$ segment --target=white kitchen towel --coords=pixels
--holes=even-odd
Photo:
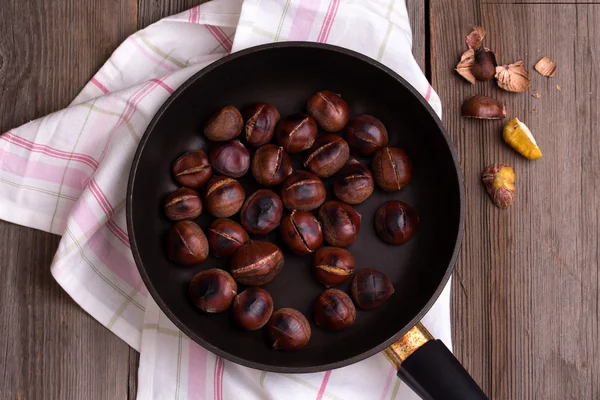
[[[140,138],[158,108],[179,85],[203,67],[233,51],[272,41],[297,40],[330,43],[358,51],[383,63],[407,79],[440,115],[441,103],[411,55],[412,39],[406,6],[403,0],[215,0],[163,20],[130,36],[116,51],[67,108],[0,135],[0,219],[62,235],[62,239],[51,267],[54,278],[87,312],[141,353],[138,387],[139,399],[384,399],[417,398],[394,377],[394,370],[380,354],[348,367],[321,373],[297,375],[266,373],[239,366],[211,354],[183,335],[161,312],[144,287],[134,263],[127,234],[124,209],[128,172]],[[431,332],[450,347],[449,284],[424,320]]]

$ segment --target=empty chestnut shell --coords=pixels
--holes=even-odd
[[[311,148],[307,151],[307,155],[303,166],[307,167],[318,176],[323,178],[330,177],[342,168],[349,158],[349,147],[345,140],[339,136],[334,134],[325,134],[317,139]]]
[[[411,163],[406,153],[401,148],[385,147],[378,151],[373,158],[372,165],[373,176],[378,185],[385,191],[398,191],[409,183],[411,179]]]
[[[231,255],[245,243],[250,240],[247,233],[241,225],[229,219],[221,218],[212,222],[207,231],[207,237],[210,249],[215,257],[227,257]]]
[[[178,221],[171,229],[167,237],[167,254],[169,259],[181,265],[192,265],[201,263],[207,258],[209,249],[207,240],[202,230],[198,225],[191,221]]]
[[[370,115],[364,114],[356,117],[351,120],[346,127],[344,137],[350,148],[353,155],[360,156],[370,156],[383,147],[387,145],[388,141],[388,136],[386,128],[380,120]]]
[[[348,250],[336,247],[322,247],[316,251],[313,262],[313,271],[318,280],[328,287],[337,285],[345,281],[351,277],[355,267],[355,258]]]
[[[200,310],[210,313],[218,313],[227,310],[231,304],[237,292],[237,284],[228,272],[216,268],[202,271],[194,275],[189,286],[189,292],[193,302]]]
[[[252,331],[262,328],[269,320],[273,312],[273,301],[269,293],[264,289],[257,287],[251,287],[236,295],[233,301],[232,310],[235,321],[243,328]]]
[[[372,174],[367,167],[355,159],[351,159],[335,176],[333,186],[335,195],[341,200],[350,204],[357,204],[366,200],[372,193],[374,189],[374,182]]]
[[[242,143],[237,140],[217,144],[210,153],[210,161],[215,172],[219,174],[235,178],[239,178],[246,174],[250,166],[250,153]]]
[[[259,189],[247,198],[241,210],[240,218],[242,224],[247,231],[253,234],[260,235],[264,235],[270,232],[280,224],[283,210],[283,205],[278,195],[272,191],[267,189]]]
[[[281,189],[281,197],[284,205],[287,209],[291,210],[295,209],[309,211],[318,208],[324,202],[326,195],[326,191],[323,182],[315,175],[309,172],[301,170],[296,170],[283,183]]]
[[[206,155],[202,150],[196,150],[185,153],[174,162],[172,170],[175,179],[180,185],[191,188],[198,188],[203,186],[208,182],[212,175],[212,168]]]
[[[317,125],[313,118],[305,114],[294,114],[280,121],[277,130],[277,142],[289,153],[297,153],[310,148],[313,144],[317,136]]]
[[[322,227],[325,240],[332,246],[345,247],[354,242],[360,229],[361,217],[350,205],[339,201],[333,200],[324,203],[321,207],[318,214]]]
[[[354,301],[357,306],[364,310],[374,309],[384,303],[394,292],[394,288],[387,276],[381,272],[375,269],[365,269],[358,272],[353,279],[351,286],[351,294]]]
[[[173,221],[178,221],[188,219],[195,219],[202,213],[202,202],[198,194],[194,190],[187,188],[180,188],[169,194],[166,198],[164,207],[166,216]]]
[[[267,326],[268,334],[270,338],[272,346],[275,350],[297,350],[302,348],[309,342],[311,335],[311,331],[309,323],[302,313],[294,309],[288,308],[283,308],[274,312],[269,321]]]
[[[238,212],[244,201],[245,197],[245,193],[241,185],[233,178],[222,176],[216,176],[207,184],[204,204],[210,214],[216,217],[222,218],[231,216]]]
[[[315,305],[315,321],[317,325],[325,329],[334,330],[342,330],[353,324],[356,318],[356,309],[350,297],[342,291],[337,289],[326,289],[317,299]]]
[[[209,140],[216,141],[228,141],[238,136],[242,129],[243,125],[243,120],[239,111],[234,106],[226,106],[211,116],[204,128],[204,134]]]
[[[239,283],[250,286],[261,286],[273,280],[280,272],[284,264],[284,256],[280,249],[272,243],[264,241],[251,240],[239,248],[233,255],[231,262],[231,271],[232,275]]]
[[[461,108],[461,113],[463,117],[470,118],[490,120],[502,119],[506,117],[507,111],[505,105],[496,99],[481,95],[477,95],[469,98],[470,99],[465,100]]]
[[[409,240],[414,234],[418,226],[419,220],[416,212],[411,206],[401,201],[393,200],[385,203],[377,210],[375,217],[375,228],[379,237],[386,242],[392,244],[401,244]]]
[[[347,103],[343,100],[341,96],[330,91],[325,90],[318,92],[309,99],[307,103],[307,111],[316,121],[323,130],[330,132],[337,132],[344,128],[349,119],[349,111]]]
[[[243,116],[245,120],[244,133],[244,138],[247,144],[254,147],[258,147],[270,142],[274,134],[277,125],[280,119],[280,113],[273,105],[266,103],[256,103],[243,110]]]
[[[252,173],[256,181],[261,184],[267,186],[275,186],[280,184],[292,173],[292,169],[290,159],[288,155],[282,147],[272,144],[266,144],[258,149],[255,153],[252,160]]]
[[[320,224],[313,214],[307,211],[294,210],[282,219],[280,229],[283,239],[292,251],[297,254],[302,255],[312,253],[321,246],[323,238]]]

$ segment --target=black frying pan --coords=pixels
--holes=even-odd
[[[287,42],[256,47],[233,54],[207,67],[188,80],[165,102],[150,124],[141,141],[132,166],[128,188],[127,211],[129,235],[135,260],[147,288],[162,310],[184,333],[207,349],[233,362],[262,370],[290,373],[316,372],[341,367],[361,360],[385,349],[385,354],[399,369],[399,376],[425,399],[485,399],[479,388],[442,343],[431,338],[418,322],[434,303],[451,274],[463,234],[464,202],[462,178],[456,156],[439,120],[424,99],[403,79],[386,67],[358,53],[328,45]],[[188,283],[199,270],[217,267],[227,269],[227,260],[211,257],[196,267],[181,267],[167,260],[164,248],[165,237],[172,223],[165,218],[162,209],[165,195],[177,187],[170,173],[172,162],[188,149],[210,149],[210,144],[201,134],[203,125],[211,114],[222,106],[232,104],[239,108],[256,101],[272,102],[284,116],[303,110],[310,95],[324,88],[341,94],[350,106],[351,116],[367,112],[381,119],[390,134],[390,145],[404,148],[413,161],[412,183],[397,193],[385,193],[377,188],[369,199],[355,208],[362,216],[362,227],[357,241],[348,248],[356,256],[357,270],[369,267],[381,269],[395,285],[395,294],[377,310],[357,312],[356,323],[346,331],[331,333],[312,325],[312,338],[304,349],[294,352],[273,351],[268,345],[263,331],[245,332],[236,327],[228,313],[210,315],[198,311],[187,296]],[[285,265],[280,275],[265,287],[272,295],[276,308],[291,307],[302,311],[311,321],[313,302],[324,288],[310,275],[311,256],[297,256],[287,251],[276,230],[266,237],[284,250]],[[421,217],[418,232],[410,241],[400,246],[387,245],[377,237],[373,225],[375,210],[389,199],[400,199],[412,205]],[[248,195],[259,188],[248,173],[241,181]],[[210,224],[211,217],[204,213],[195,221],[204,229]],[[295,169],[300,167],[299,157],[293,157]],[[339,288],[348,291],[349,282]],[[332,180],[325,180],[329,189]]]

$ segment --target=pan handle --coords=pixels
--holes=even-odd
[[[402,380],[417,394],[424,400],[487,400],[488,398],[466,370],[442,342],[433,338],[420,322],[383,352],[386,357],[398,371],[397,376]]]

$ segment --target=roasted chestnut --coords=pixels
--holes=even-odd
[[[401,244],[409,240],[414,234],[418,226],[419,220],[416,212],[411,206],[401,201],[393,200],[385,203],[379,208],[375,215],[375,228],[379,237],[386,242],[392,244]]]
[[[279,226],[283,210],[283,205],[278,195],[272,191],[267,189],[259,189],[248,197],[241,209],[240,216],[241,223],[248,232],[258,235],[264,235],[270,232],[278,226]]]
[[[273,300],[267,291],[258,287],[251,287],[238,294],[234,299],[232,307],[233,316],[236,321],[242,328],[253,331],[262,328],[269,320],[273,312]]]
[[[388,136],[386,128],[380,120],[370,115],[364,114],[356,117],[351,120],[346,127],[344,137],[348,144],[353,155],[360,156],[370,156],[383,147],[387,145],[388,141]]]
[[[207,258],[209,249],[207,240],[202,230],[198,225],[191,221],[178,221],[171,229],[167,237],[167,254],[169,259],[181,265],[192,265],[201,263]]]
[[[217,144],[210,152],[210,161],[215,172],[219,174],[235,178],[239,178],[246,174],[250,166],[250,153],[242,143],[237,140]]]
[[[367,167],[355,159],[352,159],[335,175],[333,188],[336,196],[341,200],[350,204],[357,204],[366,200],[372,193],[374,189],[374,183],[372,174]]]
[[[226,257],[231,255],[245,243],[250,240],[247,233],[241,225],[229,219],[222,218],[213,221],[207,231],[207,237],[210,248],[214,256],[219,257]]]
[[[398,191],[409,183],[411,179],[411,163],[406,153],[401,148],[385,147],[378,151],[373,158],[372,163],[372,168],[374,179],[381,188],[386,191]]]
[[[267,325],[268,334],[270,338],[272,347],[276,350],[297,350],[302,348],[309,342],[311,335],[311,331],[309,323],[302,313],[294,309],[288,308],[283,308],[274,312]]]
[[[342,330],[353,324],[356,318],[356,309],[350,297],[343,291],[336,289],[326,289],[317,299],[315,305],[315,321],[317,325],[325,329],[334,330]]]
[[[336,247],[322,247],[316,251],[314,258],[312,267],[315,275],[319,281],[328,287],[337,285],[345,281],[351,277],[355,267],[355,258],[348,250]]]
[[[394,288],[387,276],[381,272],[375,269],[365,269],[358,272],[353,279],[351,286],[351,294],[354,301],[357,306],[362,309],[367,310],[375,308],[384,303],[394,292]]]
[[[238,136],[242,129],[243,125],[243,120],[239,111],[234,106],[226,106],[211,116],[204,128],[204,134],[209,140],[216,141],[228,141]]]
[[[244,138],[247,144],[254,147],[258,147],[270,142],[274,134],[275,129],[280,119],[280,115],[277,109],[273,105],[266,103],[256,103],[244,109],[242,113],[245,120],[244,133]]]
[[[283,239],[292,251],[297,254],[302,255],[312,253],[321,246],[323,238],[320,224],[313,214],[308,211],[294,210],[282,219],[280,229]]]
[[[278,126],[276,135],[278,143],[289,153],[297,153],[310,148],[313,144],[317,136],[317,125],[313,118],[305,114],[294,114],[280,121]]]
[[[290,159],[288,155],[283,148],[273,144],[267,144],[257,149],[252,160],[252,173],[256,181],[261,184],[267,186],[276,186],[283,182],[287,176],[291,175],[292,169]]]
[[[191,188],[198,188],[203,186],[208,182],[212,175],[212,168],[206,155],[202,150],[196,150],[185,153],[174,162],[172,170],[175,179],[180,185]]]
[[[194,275],[189,286],[189,292],[193,302],[200,309],[208,313],[218,313],[227,310],[231,304],[237,292],[237,284],[228,272],[216,268],[202,271]]]
[[[321,207],[318,214],[322,227],[325,240],[332,246],[345,247],[354,242],[359,232],[361,220],[361,216],[349,205],[339,201],[333,200],[324,203]]]
[[[166,216],[170,219],[174,221],[197,218],[202,213],[202,202],[198,194],[194,190],[187,188],[180,188],[170,193],[166,198],[164,207]]]
[[[280,249],[275,245],[269,242],[264,241],[250,240],[242,246],[233,254],[230,267],[232,275],[239,283],[250,286],[261,286],[271,281],[278,275],[282,268],[284,263],[284,256]]]
[[[334,134],[326,134],[319,137],[308,151],[305,159],[304,166],[309,168],[313,172],[320,177],[325,178],[331,176],[341,169],[348,159],[349,155],[349,147],[345,140],[339,136]]]
[[[330,132],[337,132],[344,128],[349,119],[349,111],[347,103],[343,100],[341,96],[330,91],[325,90],[318,92],[309,99],[307,103],[307,111],[316,121],[323,130]]]
[[[281,189],[281,197],[284,205],[287,209],[292,210],[296,209],[309,211],[317,208],[324,202],[326,195],[326,191],[323,182],[315,175],[309,172],[301,170],[296,170],[283,183]]]
[[[209,182],[206,188],[204,205],[212,216],[222,218],[231,216],[238,212],[244,201],[245,197],[245,193],[241,185],[233,178],[222,176],[215,176]]]

